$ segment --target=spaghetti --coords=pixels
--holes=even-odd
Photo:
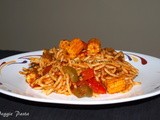
[[[101,44],[99,40],[95,38],[91,39],[86,43],[78,38],[71,40],[61,40],[58,48],[55,47],[48,50],[43,50],[43,55],[39,58],[30,58],[30,64],[28,68],[25,68],[19,73],[25,75],[26,81],[32,88],[36,89],[41,90],[47,95],[51,94],[53,92],[61,94],[70,95],[74,95],[78,97],[90,97],[96,94],[105,94],[107,93],[112,94],[116,93],[129,91],[133,86],[140,83],[134,81],[134,79],[138,74],[138,70],[129,63],[124,59],[124,54],[122,51],[118,52],[112,48],[101,48]]]

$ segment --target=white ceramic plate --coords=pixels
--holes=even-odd
[[[95,98],[77,98],[74,96],[67,96],[59,94],[54,93],[48,96],[44,95],[41,91],[32,89],[26,82],[24,77],[18,72],[22,70],[22,67],[28,67],[29,62],[28,58],[32,56],[32,57],[35,56],[39,57],[42,53],[42,51],[36,51],[34,52],[30,52],[22,54],[20,54],[8,57],[0,60],[0,93],[27,100],[39,102],[52,103],[66,104],[83,105],[90,105],[109,104],[118,103],[132,101],[146,98],[154,96],[160,94],[160,59],[146,55],[137,53],[129,52],[124,51],[126,61],[130,62],[132,65],[139,69],[139,74],[134,81],[138,81],[142,83],[141,85],[134,86],[131,91],[121,94],[123,93],[114,94],[110,95],[110,94],[101,95]]]

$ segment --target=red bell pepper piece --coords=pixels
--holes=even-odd
[[[93,92],[100,94],[105,94],[106,93],[106,89],[103,84],[95,80],[97,79],[94,78],[89,79],[87,81],[89,86],[92,88]]]
[[[106,89],[104,85],[101,83],[97,81],[96,82],[94,71],[94,69],[89,68],[87,69],[83,71],[82,71],[81,75],[82,75],[83,80],[76,85],[80,86],[86,84],[92,89],[94,93],[103,94],[107,93],[106,92]]]
[[[94,70],[90,68],[87,69],[83,71],[82,71],[81,75],[82,75],[83,80],[87,80],[92,78],[95,77]]]

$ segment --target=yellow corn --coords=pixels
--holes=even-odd
[[[77,56],[84,48],[85,46],[83,42],[84,41],[82,41],[78,38],[76,38],[70,41],[70,45],[67,51],[69,54],[71,58],[73,58]]]
[[[70,45],[70,41],[68,40],[61,40],[59,46],[59,48],[66,50],[68,49]]]
[[[101,48],[101,45],[100,40],[97,39],[97,38],[93,38],[88,41],[87,50],[89,54],[95,54],[99,52]]]
[[[126,80],[125,80],[121,78],[119,80],[118,78],[116,79],[106,80],[106,83],[105,83],[107,90],[108,93],[112,94],[120,92],[123,92],[126,88]]]

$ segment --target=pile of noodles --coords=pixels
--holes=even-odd
[[[138,74],[138,70],[125,60],[123,51],[117,51],[112,48],[101,48],[99,52],[95,55],[91,55],[87,54],[86,56],[86,50],[83,50],[82,54],[77,55],[76,57],[71,59],[68,55],[64,49],[54,47],[48,50],[43,50],[43,53],[41,57],[37,58],[30,58],[30,64],[28,68],[23,68],[23,70],[19,72],[24,75],[26,78],[26,82],[33,88],[38,90],[42,90],[45,94],[49,95],[53,92],[61,94],[70,95],[72,94],[71,89],[72,85],[76,87],[76,84],[72,82],[71,81],[68,75],[63,72],[62,67],[63,66],[70,66],[77,70],[80,82],[82,80],[81,73],[84,69],[90,68],[94,69],[95,76],[96,80],[102,82],[100,83],[105,83],[106,80],[120,78],[118,77],[124,76],[124,79],[127,81],[128,85],[125,90],[126,91],[130,90],[137,82],[132,81]]]

